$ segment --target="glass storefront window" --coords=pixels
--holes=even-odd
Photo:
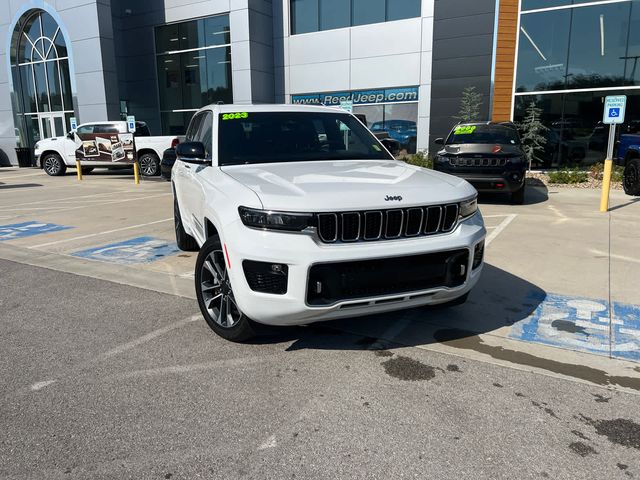
[[[418,103],[395,103],[397,104],[371,105],[362,105],[354,106],[354,113],[358,114],[362,114],[366,116],[367,125],[373,133],[385,132],[392,138],[396,140],[400,143],[400,148],[408,153],[416,153]]]
[[[629,25],[629,32],[627,52],[625,56],[626,63],[625,66],[625,83],[631,85],[640,85],[640,69],[638,64],[640,61],[640,2],[631,2],[631,13]]]
[[[292,34],[299,34],[352,26],[356,26],[417,17],[421,16],[421,0],[290,0],[291,12],[291,28]]]
[[[211,17],[204,19],[205,31],[205,46],[215,46],[230,44],[230,34],[229,17],[226,15]]]
[[[184,118],[190,119],[194,111],[205,105],[218,102],[233,103],[229,22],[228,15],[220,15],[199,20],[157,27],[156,32],[157,63],[162,125],[164,134],[183,134],[187,125]],[[192,110],[184,115],[184,110]],[[190,51],[181,51],[184,47]],[[177,43],[180,48],[173,47]]]
[[[631,3],[624,3],[611,4],[572,9],[571,38],[568,57],[567,88],[590,88],[620,86],[624,84],[625,59]]]
[[[314,32],[319,30],[318,20],[319,8],[318,0],[291,0],[291,13],[292,33],[295,34]]]
[[[350,2],[343,0],[320,0],[319,5],[319,26],[320,30],[325,30],[348,27],[351,23],[351,15]]]
[[[421,2],[413,0],[387,0],[386,11],[386,21],[392,21],[416,17],[420,16]]]
[[[578,92],[537,95],[518,95],[515,99],[514,121],[519,122],[524,118],[526,109],[532,101],[542,110],[541,121],[548,129],[545,135],[547,142],[542,151],[536,153],[533,165],[539,168],[552,168],[564,166],[587,166],[604,161],[608,138],[608,126],[602,123],[604,99],[607,95],[628,95],[625,123],[620,127],[620,133],[634,132],[640,124],[640,91],[630,90],[615,91]]]
[[[385,12],[386,0],[352,0],[353,21],[353,25],[363,25],[375,23],[380,23],[385,21]]]
[[[567,68],[567,53],[569,45],[569,32],[571,13],[569,9],[566,10],[545,12],[521,16],[516,88],[517,92],[563,89],[565,84]]]

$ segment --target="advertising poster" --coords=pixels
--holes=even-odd
[[[136,157],[134,135],[131,133],[107,134],[94,133],[80,134],[75,133],[76,151],[76,160],[83,162],[107,162],[129,164],[134,164]]]

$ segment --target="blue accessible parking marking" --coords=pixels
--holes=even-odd
[[[532,299],[539,303],[535,311],[527,318],[512,325],[509,337],[511,338],[603,355],[610,355],[627,360],[640,361],[640,306],[613,302],[613,322],[609,323],[608,301],[552,294],[548,294],[543,298]]]
[[[0,225],[0,241],[4,241],[27,237],[43,234],[55,232],[72,228],[72,227],[65,226],[49,223],[43,223],[35,221],[30,221],[21,223],[5,225]]]
[[[133,264],[148,263],[180,252],[175,243],[171,243],[165,240],[145,236],[89,249],[73,253],[73,256],[113,263],[129,265]]]

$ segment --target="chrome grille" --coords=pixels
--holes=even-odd
[[[501,166],[506,166],[506,158],[469,158],[461,157],[463,158],[450,157],[449,160],[450,165],[455,166],[470,166],[475,167],[486,166],[490,167]]]
[[[325,243],[367,241],[386,239],[408,238],[450,232],[454,230],[458,222],[459,208],[458,204],[449,204],[440,206],[413,207],[409,208],[355,212],[323,213],[317,215],[318,236]]]

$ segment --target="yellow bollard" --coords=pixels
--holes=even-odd
[[[136,185],[140,184],[139,166],[137,161],[135,162],[134,163],[134,175],[135,183]]]
[[[82,175],[82,171],[80,161],[76,160],[77,177],[78,181],[82,181],[83,177]]]
[[[610,187],[612,172],[612,166],[613,162],[612,159],[606,159],[604,164],[604,168],[602,184],[602,190],[600,206],[600,212],[607,212],[609,207],[609,199]]]

